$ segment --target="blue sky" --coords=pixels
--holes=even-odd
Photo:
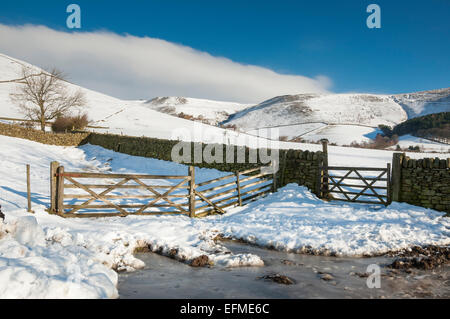
[[[334,92],[353,92],[398,93],[440,88],[450,86],[450,0],[411,1],[395,0],[301,1],[205,1],[201,0],[179,1],[138,1],[134,0],[122,1],[46,1],[2,0],[0,10],[0,23],[8,25],[37,24],[63,31],[69,31],[65,24],[66,17],[65,8],[70,3],[80,4],[82,12],[82,32],[105,30],[121,34],[152,37],[184,45],[241,63],[261,66],[283,74],[301,75],[312,78],[323,74],[332,80],[332,86],[328,89]],[[381,6],[381,29],[368,29],[366,25],[366,6],[372,2]]]

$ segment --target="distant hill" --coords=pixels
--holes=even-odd
[[[246,132],[253,137],[261,135],[258,129],[272,127],[278,128],[283,141],[316,141],[325,138],[338,145],[345,145],[354,142],[366,142],[375,138],[380,124],[393,127],[410,119],[434,113],[450,112],[450,88],[397,95],[359,94],[302,94],[278,96],[255,105],[210,100],[185,97],[159,97],[148,100],[125,101],[68,83],[69,89],[80,89],[86,93],[88,104],[85,110],[95,126],[107,127],[103,132],[140,136],[147,136],[159,138],[178,138],[173,136],[177,131],[192,132],[194,128],[193,121],[202,122],[200,125],[205,132],[214,131],[219,136],[248,136]],[[0,117],[23,118],[8,96],[14,91],[16,83],[6,83],[20,76],[21,67],[25,65],[35,68],[38,73],[41,69],[0,53]],[[232,127],[235,131],[221,129],[216,126]],[[444,132],[433,132],[435,136],[445,136]],[[196,139],[193,134],[186,139]]]
[[[243,104],[231,102],[216,101],[212,100],[183,97],[158,97],[144,102],[143,105],[147,106],[152,109],[161,112],[187,119],[195,120],[212,125],[216,125],[219,123],[228,119],[230,115],[242,110],[252,105],[249,104]]]
[[[376,127],[380,124],[394,125],[407,119],[407,114],[400,105],[395,102],[390,96],[384,95],[362,94],[300,94],[298,95],[288,95],[276,97],[244,110],[232,115],[224,124],[236,125],[239,129],[247,130],[261,127],[300,124],[315,122],[321,122],[329,124],[356,124]]]
[[[386,125],[392,127],[409,119],[428,114],[450,111],[450,88],[437,90],[395,95],[363,94],[310,94],[288,95],[273,98],[251,107],[247,108],[232,115],[221,124],[235,127],[242,131],[257,135],[258,128],[277,127],[280,131],[280,135],[284,135],[289,140],[295,140],[302,139],[308,141],[319,141],[322,137],[341,145],[347,144],[353,141],[360,142],[367,142],[376,136],[378,125]]]
[[[391,134],[395,134],[399,136],[408,134],[413,135],[419,137],[427,138],[441,142],[450,143],[450,112],[442,112],[440,113],[430,114],[423,116],[410,119],[395,126],[392,130]]]
[[[450,111],[450,88],[446,88],[442,89],[426,91],[413,93],[393,95],[392,97],[394,101],[400,105],[405,110],[407,114],[409,119],[433,113],[448,112]]]

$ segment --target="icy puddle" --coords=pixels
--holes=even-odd
[[[385,269],[384,265],[391,263],[395,259],[387,257],[355,258],[339,258],[285,253],[227,241],[224,245],[234,253],[250,253],[258,255],[264,260],[265,266],[259,267],[223,268],[219,267],[205,268],[195,268],[163,256],[152,253],[144,253],[135,255],[146,263],[146,268],[130,273],[122,273],[119,277],[119,290],[120,298],[409,298],[413,297],[424,298],[450,298],[450,266],[446,265],[430,271],[414,270],[409,274],[403,271]],[[368,288],[366,284],[367,278],[361,276],[370,264],[381,265],[381,288]],[[272,274],[284,275],[294,280],[294,284],[286,285],[260,278]]]

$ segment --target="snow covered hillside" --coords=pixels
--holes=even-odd
[[[368,94],[305,94],[276,97],[254,106],[244,104],[180,97],[161,97],[150,100],[128,101],[122,100],[68,83],[68,87],[72,90],[81,89],[86,95],[88,103],[85,109],[93,125],[106,127],[95,131],[126,135],[211,142],[264,147],[278,147],[273,145],[267,145],[267,131],[259,132],[255,130],[267,127],[278,127],[280,136],[287,136],[289,140],[299,137],[305,140],[315,141],[325,138],[340,145],[366,141],[375,136],[377,124],[395,125],[413,116],[449,110],[449,89],[392,96]],[[22,61],[0,54],[0,117],[23,118],[23,116],[11,102],[9,96],[16,89],[16,84],[6,82],[20,77],[22,65],[32,66]],[[216,126],[219,122],[230,125],[235,125],[241,132],[223,129]],[[295,143],[281,143],[279,148],[304,148],[305,144],[300,146]],[[196,122],[178,117],[182,113],[187,117],[195,118]]]
[[[395,203],[386,208],[374,205],[346,204],[319,200],[304,187],[291,184],[264,198],[244,206],[230,209],[227,214],[199,219],[179,215],[169,216],[135,216],[92,219],[65,219],[55,215],[50,215],[44,210],[49,201],[49,164],[53,159],[61,162],[68,170],[128,173],[167,173],[176,174],[187,171],[187,167],[179,164],[117,153],[97,146],[85,145],[79,148],[52,146],[10,137],[0,136],[0,146],[8,151],[0,153],[0,204],[6,216],[5,222],[0,220],[0,298],[117,298],[117,275],[111,269],[132,271],[145,265],[133,256],[135,248],[144,248],[171,256],[180,261],[188,261],[205,254],[212,264],[220,267],[251,266],[263,266],[264,262],[258,255],[233,253],[213,239],[219,234],[286,251],[355,256],[377,254],[418,245],[434,244],[439,245],[450,245],[450,221],[439,212],[406,204]],[[31,185],[34,214],[25,212],[26,202],[25,163],[31,163]],[[197,169],[197,178],[213,178],[226,173],[208,169]],[[364,155],[378,164],[385,159],[377,151]],[[337,160],[355,159],[351,156],[342,154]]]
[[[450,88],[438,90],[395,95],[353,94],[306,94],[277,97],[253,106],[234,103],[179,97],[163,97],[150,100],[144,103],[155,110],[172,115],[178,115],[182,113],[205,123],[216,125],[220,123],[233,126],[251,135],[258,135],[257,129],[275,127],[279,128],[279,136],[286,137],[288,141],[300,137],[304,140],[315,142],[323,138],[327,138],[333,143],[340,145],[348,145],[354,142],[367,142],[374,138],[379,131],[376,127],[381,124],[393,126],[410,118],[432,113],[450,111]],[[434,150],[420,143],[427,150]]]
[[[220,128],[184,119],[154,110],[144,101],[125,101],[68,83],[69,90],[75,90],[80,89],[85,93],[88,104],[84,110],[92,121],[92,125],[107,127],[107,129],[97,129],[97,131],[134,136],[144,136],[168,139],[174,139],[215,142],[222,143],[227,140],[232,140],[238,136],[242,138],[238,145],[262,142],[266,140]],[[25,118],[10,101],[9,94],[14,92],[17,83],[1,83],[2,82],[20,78],[22,65],[32,66],[19,60],[0,54],[0,112],[0,117]],[[212,101],[210,105],[215,105],[215,109],[210,115],[225,105]],[[188,105],[192,106],[200,100],[194,100]],[[233,105],[227,105],[225,110],[231,110]],[[36,68],[38,73],[42,69]],[[237,108],[241,107],[236,103]]]
[[[316,141],[325,138],[339,145],[347,145],[354,141],[358,142],[367,142],[378,134],[377,126],[381,124],[393,126],[413,117],[439,112],[450,111],[450,89],[445,89],[408,94],[396,95],[354,94],[305,94],[280,96],[263,102],[257,105],[243,110],[234,114],[222,124],[233,125],[247,133],[257,135],[256,129],[264,127],[277,127],[280,131],[280,136],[285,136],[290,140],[301,137],[305,141]]]
[[[407,113],[408,119],[425,115],[430,114],[442,112],[450,112],[450,88],[445,88],[443,89],[435,90],[411,93],[394,95],[392,97],[396,103],[402,106]]]
[[[376,126],[380,124],[390,125],[399,123],[407,119],[406,112],[387,95],[355,94],[301,94],[281,96],[271,99],[232,115],[225,123],[235,125],[244,130],[248,130],[260,127],[300,124],[315,122],[323,122],[327,124],[361,124],[369,126]]]
[[[143,103],[154,110],[172,115],[178,116],[182,113],[185,115],[192,116],[197,120],[208,124],[215,125],[226,120],[232,114],[251,106],[252,105],[246,104],[200,99],[180,97],[158,97],[145,102]]]

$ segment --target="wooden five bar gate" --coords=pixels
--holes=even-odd
[[[391,166],[389,162],[385,168],[363,167],[348,167],[326,166],[319,167],[318,186],[317,192],[320,198],[360,203],[373,204],[382,204],[386,206],[391,203],[391,184],[390,180]]]
[[[239,206],[267,193],[276,190],[276,181],[271,167],[260,167],[238,172],[195,184],[195,167],[189,166],[187,175],[154,175],[132,174],[114,174],[75,172],[65,172],[64,167],[53,161],[50,168],[50,181],[51,203],[50,212],[66,217],[95,217],[140,215],[183,214],[193,217],[200,217],[216,213],[223,214],[226,208],[232,206]]]

